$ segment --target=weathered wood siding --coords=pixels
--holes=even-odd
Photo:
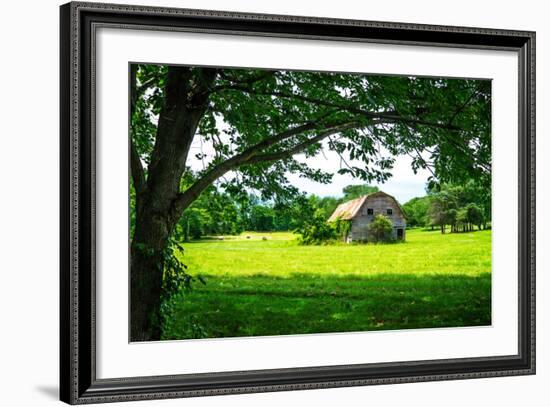
[[[381,214],[389,218],[393,224],[393,237],[397,239],[397,229],[403,229],[403,240],[405,239],[406,225],[406,219],[403,217],[400,209],[392,198],[382,195],[380,196],[368,197],[359,211],[352,221],[351,232],[350,236],[352,241],[368,241],[368,226],[377,214]],[[368,209],[373,209],[373,215],[368,215]],[[392,214],[388,216],[387,212],[388,208],[392,210]]]

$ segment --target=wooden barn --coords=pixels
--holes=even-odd
[[[368,227],[377,214],[382,214],[391,220],[393,224],[393,229],[392,234],[394,239],[401,240],[405,240],[406,230],[406,218],[404,212],[395,198],[381,191],[365,195],[339,205],[329,219],[328,222],[334,222],[338,219],[351,222],[351,228],[346,237],[344,237],[346,242],[359,241],[369,241],[368,231]]]

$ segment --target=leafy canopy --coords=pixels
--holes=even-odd
[[[203,175],[235,156],[254,150],[254,158],[235,160],[235,167],[227,169],[236,175],[220,183],[229,193],[242,194],[246,187],[261,191],[264,199],[284,197],[297,192],[287,179],[287,173],[293,173],[325,183],[331,182],[332,173],[311,168],[296,158],[297,153],[313,158],[329,147],[340,156],[338,174],[348,173],[367,182],[382,182],[391,177],[395,156],[405,154],[412,156],[412,169],[426,168],[432,171],[432,182],[460,182],[474,177],[489,184],[491,164],[490,143],[491,81],[341,73],[215,68],[215,80],[208,83],[208,102],[195,134],[204,143],[212,146],[212,151],[194,153],[206,163]],[[141,64],[133,67],[136,78],[133,87],[132,139],[143,163],[148,164],[155,142],[156,123],[165,103],[164,88],[168,72],[174,67]],[[191,67],[192,74],[188,86],[192,89],[205,82],[207,68]]]

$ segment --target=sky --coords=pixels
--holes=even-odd
[[[339,169],[339,159],[336,153],[326,149],[323,154],[311,158],[305,159],[299,156],[296,157],[299,161],[307,163],[310,167],[322,169],[330,173],[335,173],[332,180],[331,184],[322,184],[305,178],[301,178],[295,174],[289,174],[288,177],[292,184],[308,194],[314,194],[320,196],[334,196],[338,197],[343,195],[342,190],[345,186],[352,184],[363,184],[366,182],[347,174],[340,175],[335,172]],[[380,190],[394,196],[402,205],[414,197],[426,196],[425,188],[428,178],[431,174],[426,170],[418,170],[415,175],[411,166],[412,159],[408,156],[402,155],[396,157],[394,168],[391,172],[393,176],[383,184],[373,183],[369,185],[377,186]]]
[[[320,183],[301,177],[297,174],[286,174],[289,181],[300,190],[309,194],[314,194],[320,196],[330,196],[339,197],[343,195],[342,190],[345,186],[353,184],[365,184],[363,180],[355,178],[348,174],[341,175],[336,173],[340,167],[340,159],[336,153],[325,147],[322,154],[307,158],[303,155],[295,155],[296,160],[307,163],[310,168],[321,169],[329,173],[335,174],[330,184]],[[429,171],[420,169],[415,175],[411,167],[411,158],[405,155],[397,156],[392,172],[393,176],[383,184],[370,183],[376,185],[381,190],[393,196],[402,204],[415,197],[426,196],[425,189],[427,180],[430,175]],[[196,137],[192,145],[190,154],[188,158],[188,165],[195,171],[202,170],[213,154],[213,147],[203,142],[201,137]],[[201,152],[206,155],[204,161],[196,158],[195,154]],[[359,164],[353,161],[349,164]],[[231,174],[226,176],[230,178]]]

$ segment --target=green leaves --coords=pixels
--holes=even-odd
[[[325,217],[322,212],[316,211],[313,216],[305,221],[296,231],[299,235],[298,240],[299,244],[306,245],[315,245],[332,243],[339,239],[342,235],[340,229],[341,224],[335,225],[336,224],[327,223]]]
[[[387,217],[381,214],[377,214],[373,220],[368,226],[368,240],[372,242],[388,242],[392,241],[392,236],[393,224],[391,220]]]
[[[183,255],[184,249],[182,245],[173,239],[170,239],[169,243],[163,252],[162,261],[164,269],[163,270],[163,278],[162,287],[164,299],[167,299],[178,292],[181,288],[190,289],[193,277],[186,272],[187,266],[180,260],[178,255]]]
[[[491,219],[491,196],[490,189],[486,189],[478,180],[470,180],[463,185],[449,184],[439,184],[437,189],[430,192],[428,199],[429,204],[427,212],[427,219],[433,225],[439,225],[443,234],[445,229],[445,225],[451,225],[451,231],[454,232],[461,230],[472,230],[472,225],[476,225],[480,230],[482,225],[486,225]],[[404,206],[409,207],[408,203]]]
[[[202,276],[193,276],[187,272],[188,267],[181,259],[185,250],[182,244],[177,241],[172,237],[163,253],[162,259],[163,267],[163,277],[162,288],[164,301],[166,301],[181,291],[181,290],[188,291],[192,289],[192,283],[198,280],[201,284],[206,285],[206,279]]]
[[[357,184],[355,185],[349,185],[343,188],[342,192],[344,193],[344,197],[342,198],[342,202],[348,201],[371,193],[378,192],[379,188],[375,186],[371,186],[367,184]]]
[[[239,211],[238,202],[226,191],[224,192],[214,186],[210,186],[196,199],[190,207],[186,209],[175,228],[174,237],[181,241],[188,241],[192,239],[198,239],[203,236],[226,235],[231,235],[240,233],[243,229],[242,221]],[[190,172],[188,176],[192,177]]]
[[[167,69],[165,66],[151,65],[133,65],[131,68],[136,80],[131,85],[131,115],[130,128],[132,141],[136,147],[141,158],[148,164],[155,140],[158,117],[164,103],[164,95],[163,91]]]

